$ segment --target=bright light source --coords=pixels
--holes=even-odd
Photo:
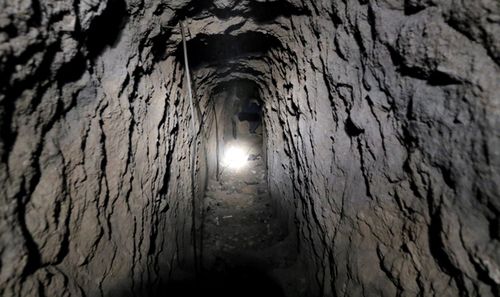
[[[225,152],[224,158],[222,160],[222,165],[231,169],[236,170],[243,168],[246,164],[248,159],[248,157],[244,149],[240,147],[236,146],[230,146]]]

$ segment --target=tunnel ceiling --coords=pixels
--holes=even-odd
[[[190,39],[187,44],[190,66],[194,71],[203,67],[219,67],[230,62],[247,61],[251,58],[256,57],[256,58],[264,56],[270,49],[280,49],[280,43],[276,37],[259,32],[252,31],[240,33],[236,35],[220,34],[199,34],[194,39]],[[179,59],[182,59],[182,51],[180,48],[177,54]]]
[[[213,3],[207,2],[201,11],[198,6],[185,8],[184,12],[187,18],[186,26],[188,29],[187,44],[190,66],[194,72],[194,79],[200,89],[212,89],[225,81],[236,79],[244,79],[256,81],[262,88],[264,83],[267,87],[270,80],[263,77],[263,72],[269,72],[269,65],[278,63],[283,65],[287,63],[286,59],[293,57],[294,53],[287,45],[289,41],[291,28],[287,18],[292,16],[307,17],[310,13],[303,3],[295,3],[283,1],[215,1]],[[165,57],[174,52],[179,62],[183,62],[182,46],[178,29],[164,29],[172,30],[166,51]]]
[[[218,84],[213,90],[214,95],[218,93],[225,92],[229,92],[233,90],[237,96],[242,97],[248,97],[259,100],[263,100],[260,97],[261,90],[260,90],[258,85],[253,81],[249,79],[232,79],[234,80],[224,81]]]

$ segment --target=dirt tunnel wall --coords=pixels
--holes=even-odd
[[[193,78],[201,118],[208,121],[210,96],[215,88],[230,80],[243,79],[256,83],[264,103],[267,166],[270,191],[283,217],[297,233],[300,260],[308,272],[309,296],[498,296],[500,283],[500,199],[500,102],[497,90],[499,79],[499,8],[496,1],[294,1],[152,1],[126,0],[44,2],[9,0],[0,4],[0,158],[0,296],[87,296],[147,296],[170,279],[192,268],[194,239],[192,185],[195,193],[195,216],[207,179],[206,138],[197,133],[196,176],[192,181],[189,143],[190,123],[183,64],[179,56],[180,36],[177,23],[186,17],[191,49],[195,54],[223,43],[236,52],[214,58],[201,55],[193,61]],[[235,47],[240,37],[253,46]]]

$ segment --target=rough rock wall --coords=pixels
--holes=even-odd
[[[270,54],[272,83],[263,89],[267,104],[269,182],[274,197],[280,197],[284,207],[298,224],[302,259],[310,268],[310,292],[314,296],[497,296],[500,292],[500,238],[499,234],[500,188],[500,99],[498,91],[500,80],[498,1],[312,1],[307,6],[310,17],[296,16],[284,23],[294,36],[284,44],[284,49]]]
[[[499,228],[500,133],[498,35],[498,3],[491,1],[476,3],[454,1],[214,1],[189,21],[191,56],[196,55],[194,76],[204,114],[208,114],[212,90],[221,84],[241,80],[250,80],[258,85],[265,104],[265,119],[270,190],[283,218],[289,222],[290,230],[297,229],[302,262],[309,275],[310,296],[362,295],[369,296],[494,296],[499,294],[500,279]],[[223,49],[221,54],[213,49]]]
[[[179,34],[170,28],[187,16],[196,90],[200,100],[200,116],[210,125],[210,95],[218,85],[244,79],[257,83],[264,101],[270,190],[282,216],[297,230],[302,263],[310,271],[309,295],[396,296],[498,296],[500,277],[499,260],[500,100],[496,92],[499,79],[498,1],[421,0],[213,1],[54,1],[47,3],[25,0],[0,2],[0,74],[2,82],[0,95],[1,157],[0,177],[2,206],[0,214],[1,261],[0,292],[4,295],[99,295],[145,291],[148,285],[169,277],[183,252],[189,251],[192,209],[190,165],[188,107],[183,88],[183,72],[179,62]],[[204,166],[202,137],[198,137],[198,169]],[[199,172],[196,190],[203,189],[204,171]]]
[[[153,2],[113,0],[103,1],[61,1],[9,0],[0,2],[0,122],[1,130],[0,153],[0,296],[123,296],[143,296],[169,277],[185,258],[191,257],[191,218],[192,212],[188,107],[183,86],[184,71],[174,56],[164,57],[165,41],[171,30],[161,27],[171,21],[176,25],[173,9],[165,10],[165,2]],[[196,192],[203,188],[204,177],[202,172],[197,176]]]

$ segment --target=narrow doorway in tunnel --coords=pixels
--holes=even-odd
[[[232,291],[228,283],[237,283],[243,280],[245,284],[231,292],[231,296],[245,294],[242,290],[252,292],[253,296],[289,296],[285,289],[293,287],[294,277],[276,272],[294,265],[296,248],[287,239],[289,234],[277,217],[268,189],[265,154],[262,99],[255,83],[245,80],[234,80],[218,86],[213,93],[212,97],[215,119],[209,128],[212,132],[208,151],[212,158],[209,167],[214,168],[218,165],[219,170],[210,170],[210,176],[204,200],[203,233],[202,247],[204,275],[211,281],[203,286],[218,293]]]

